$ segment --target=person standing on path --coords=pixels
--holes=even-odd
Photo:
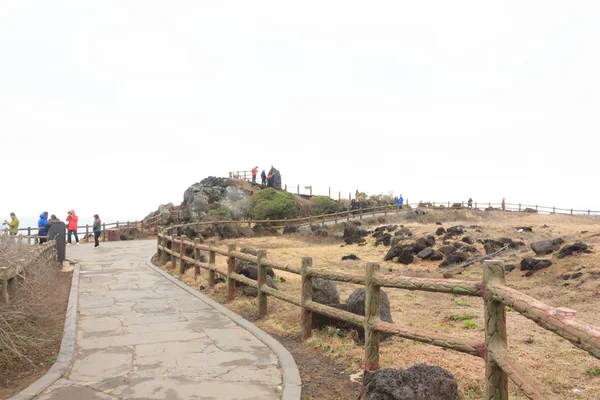
[[[267,181],[267,176],[265,171],[263,168],[261,175],[262,185],[266,185]]]
[[[100,247],[99,246],[99,238],[101,234],[102,230],[101,226],[101,222],[100,218],[98,214],[94,214],[93,232],[94,236],[94,244],[95,242],[94,248]]]
[[[48,242],[47,241],[48,230],[50,226],[46,213],[42,213],[41,215],[40,213],[40,218],[38,221],[38,226],[39,244],[41,244]]]
[[[503,198],[501,204],[502,210],[505,211],[505,198]]]
[[[256,165],[252,170],[252,183],[255,184],[256,182],[256,177],[258,172],[258,168]]]
[[[70,210],[66,219],[68,223],[68,241],[67,245],[71,245],[72,239],[72,238],[73,233],[76,241],[76,245],[79,245],[78,232],[77,234],[78,224],[78,217],[75,213],[74,210]]]
[[[14,212],[10,213],[11,220],[10,222],[6,220],[3,223],[3,225],[8,225],[9,229],[9,235],[15,236],[18,234],[19,224],[19,220],[16,216]]]
[[[472,198],[469,198],[468,201],[468,208],[471,209],[472,209],[472,205],[473,201]]]
[[[397,201],[398,207],[400,209],[402,209],[404,199],[403,198],[402,194],[400,194]]]

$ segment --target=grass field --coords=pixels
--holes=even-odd
[[[600,327],[600,254],[593,248],[600,240],[600,218],[515,213],[454,211],[432,211],[411,221],[396,216],[385,221],[362,220],[370,229],[390,223],[403,224],[413,232],[415,238],[434,233],[438,226],[435,222],[442,222],[444,227],[463,225],[474,240],[505,237],[526,242],[527,246],[494,258],[518,267],[506,276],[507,285],[555,307],[567,307],[576,310],[579,319]],[[562,399],[600,399],[600,361],[556,335],[543,329],[515,312],[507,311],[507,329],[510,352],[535,376]],[[369,237],[366,246],[348,245],[332,238],[303,237],[297,235],[234,240],[238,246],[266,249],[269,259],[299,265],[302,256],[312,256],[314,267],[358,273],[364,272],[364,263],[368,261],[380,262],[383,273],[422,277],[441,278],[444,270],[438,268],[439,262],[422,261],[415,257],[415,263],[407,266],[393,262],[384,262],[383,257],[390,247],[373,245],[374,239]],[[395,323],[441,332],[460,337],[483,341],[483,301],[479,298],[392,289],[385,289],[390,299],[392,314]],[[459,384],[461,398],[467,400],[484,398],[484,361],[476,357],[394,337],[381,343],[380,362],[382,367],[406,368],[418,362],[441,366],[453,373]],[[529,246],[534,240],[562,236],[568,243],[581,239],[592,247],[593,252],[559,259],[552,255],[553,266],[530,277],[524,277],[518,268],[522,257],[534,255]],[[304,345],[322,350],[324,357],[332,357],[347,366],[349,372],[361,371],[363,359],[363,349],[349,333],[331,329],[315,333]],[[269,297],[269,315],[255,323],[267,331],[299,337],[300,308]],[[257,315],[257,301],[239,294],[237,299],[227,306],[245,315]],[[279,288],[300,298],[300,277],[291,273],[275,272],[286,281],[278,283]],[[482,277],[481,263],[476,263],[454,275],[456,279],[480,281]],[[196,282],[191,273],[181,279],[194,287],[207,286],[207,274],[205,270]],[[339,283],[341,302],[345,301],[356,285]],[[224,302],[226,285],[219,284],[210,295]],[[556,279],[558,275],[578,271],[584,273],[581,277],[571,280]],[[341,256],[355,253],[361,261],[341,261]],[[511,399],[525,398],[511,383]],[[532,226],[533,232],[517,232],[516,226]],[[217,257],[218,263],[225,267],[225,257]],[[482,245],[475,243],[481,254],[485,254]],[[478,233],[471,225],[479,225]],[[339,225],[329,230],[343,229]],[[234,241],[222,241],[222,246]]]

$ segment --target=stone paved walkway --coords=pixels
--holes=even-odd
[[[37,398],[41,400],[130,399],[281,399],[282,374],[277,357],[264,343],[221,313],[166,279],[147,266],[156,246],[155,241],[132,241],[128,242],[109,242],[96,249],[89,245],[67,247],[67,258],[81,262],[76,351],[74,361],[64,378],[60,379]]]

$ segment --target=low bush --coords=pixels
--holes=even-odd
[[[272,188],[268,188],[260,191],[252,196],[252,208],[250,214],[253,219],[257,220],[293,218],[297,215],[297,208],[295,198],[291,193],[278,191]]]

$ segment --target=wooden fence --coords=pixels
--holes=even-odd
[[[575,319],[575,311],[563,308],[554,308],[520,292],[504,285],[504,267],[501,261],[484,261],[484,281],[469,281],[392,276],[381,274],[379,263],[367,263],[364,275],[330,271],[313,267],[311,257],[303,257],[300,266],[283,264],[266,258],[266,251],[258,250],[256,256],[236,251],[236,244],[229,244],[227,249],[217,247],[214,240],[209,240],[207,245],[201,244],[199,239],[191,241],[184,236],[178,237],[168,234],[171,229],[163,229],[158,234],[157,254],[161,262],[171,261],[174,267],[179,263],[180,272],[184,272],[184,262],[194,266],[197,278],[202,268],[209,271],[209,289],[214,289],[216,272],[227,279],[227,302],[235,300],[237,282],[256,288],[258,292],[258,316],[267,315],[267,295],[301,307],[301,339],[305,340],[312,335],[312,312],[317,313],[363,327],[365,331],[364,371],[373,371],[379,368],[379,333],[386,333],[483,358],[486,364],[486,400],[503,400],[508,398],[507,382],[509,377],[529,399],[558,399],[534,377],[528,373],[507,349],[506,322],[505,306],[508,306],[545,329],[555,333],[596,358],[600,358],[600,328]],[[380,321],[380,291],[381,287],[479,297],[483,298],[485,321],[485,337],[479,342],[403,325]],[[317,303],[312,301],[312,281],[315,277],[363,285],[366,291],[365,315],[361,316]],[[302,280],[301,297],[297,298],[283,291],[274,289],[266,285],[267,267],[300,275]],[[258,280],[254,281],[235,272],[237,260],[249,261],[258,264]],[[227,257],[227,270],[217,267],[216,255]],[[193,257],[187,256],[189,247],[193,249]],[[208,254],[207,262],[203,261],[203,252]]]
[[[130,221],[122,222],[118,221],[110,223],[102,223],[102,240],[107,241],[107,230],[119,230],[124,229],[128,231],[135,229],[139,230],[142,235],[145,233],[157,233],[158,222],[161,216],[159,214],[158,216],[140,221]],[[26,241],[33,244],[38,243],[39,238],[47,239],[47,236],[39,235],[35,233],[40,228],[28,227],[18,229],[19,232],[28,232],[25,234],[21,234],[17,235],[17,239],[21,242]],[[83,237],[86,242],[90,241],[92,230],[92,226],[88,224],[77,227],[77,231],[78,235],[84,235]]]
[[[8,266],[4,265],[0,265],[0,281],[1,285],[0,289],[1,293],[0,299],[4,299],[7,304],[10,299],[10,292],[14,289],[15,285],[14,285],[16,278],[23,275],[32,264],[40,262],[49,263],[56,260],[55,241],[51,241],[31,249],[34,253],[30,260],[27,264],[20,264]],[[3,238],[0,240],[12,240],[13,236],[7,238]]]

